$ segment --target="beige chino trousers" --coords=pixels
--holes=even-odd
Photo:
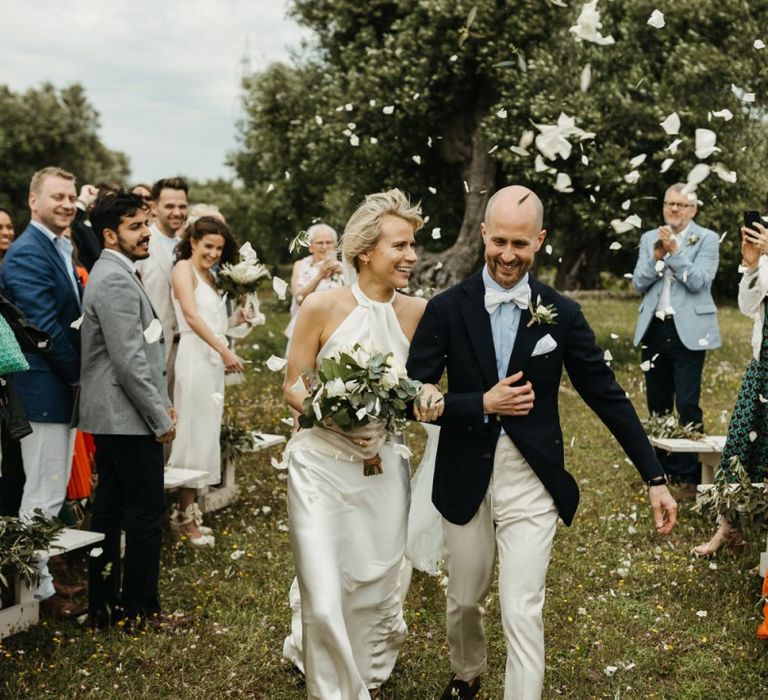
[[[507,649],[504,700],[537,700],[542,693],[545,661],[542,613],[545,595],[545,581],[558,516],[558,512],[550,495],[509,437],[502,435],[497,445],[491,482],[479,509],[470,522],[462,526],[443,520],[449,580],[447,590],[447,622],[451,669],[460,678],[470,680],[486,671],[487,663],[485,638],[481,606],[492,585],[497,551],[499,564],[499,594],[502,622]]]

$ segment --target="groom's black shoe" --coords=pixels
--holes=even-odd
[[[457,679],[454,674],[445,689],[440,700],[472,700],[476,696],[480,689],[481,685],[481,680],[480,676],[476,677],[471,684],[465,681]]]

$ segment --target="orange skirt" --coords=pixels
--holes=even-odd
[[[91,477],[94,449],[93,438],[88,434],[77,430],[74,446],[73,462],[70,477],[67,488],[67,499],[76,501],[91,496]]]

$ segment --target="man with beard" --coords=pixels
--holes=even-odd
[[[475,698],[487,663],[481,605],[490,588],[498,554],[501,615],[507,650],[504,700],[530,700],[541,697],[544,672],[544,639],[542,619],[546,574],[558,516],[570,526],[580,496],[575,480],[564,468],[563,440],[558,411],[558,392],[563,366],[579,394],[611,431],[648,484],[657,533],[666,535],[674,526],[677,506],[665,486],[666,480],[633,407],[611,371],[578,304],[528,274],[545,237],[542,202],[529,188],[511,185],[490,197],[481,229],[487,262],[482,270],[430,300],[412,341],[407,367],[411,378],[437,386],[446,368],[448,382],[435,467],[433,501],[443,518],[448,570],[447,617],[452,677],[442,696],[444,700]],[[441,399],[437,388],[427,386],[418,402],[425,407]]]
[[[4,296],[21,310],[31,323],[50,335],[51,347],[43,353],[26,355],[30,370],[12,375],[11,379],[32,428],[32,433],[20,441],[25,480],[19,516],[28,519],[38,508],[48,517],[58,516],[64,502],[71,468],[75,432],[70,426],[80,370],[80,336],[73,324],[81,314],[82,288],[74,270],[72,244],[63,234],[73,221],[77,196],[74,175],[58,167],[47,167],[33,174],[30,184],[29,201],[32,221],[4,257],[1,275]],[[66,586],[53,581],[48,571],[47,556],[36,559],[41,579],[34,595],[40,600],[43,614],[55,617],[71,617],[82,613],[80,606],[66,600],[82,590],[83,586]]]
[[[175,257],[175,249],[180,240],[187,217],[188,197],[188,185],[182,178],[177,177],[158,180],[153,186],[151,192],[152,210],[155,220],[150,227],[151,237],[149,245],[149,259],[137,262],[137,268],[141,273],[145,288],[162,323],[165,337],[165,351],[168,395],[173,398],[174,374],[174,367],[179,336],[171,289],[171,275]]]
[[[703,414],[700,404],[701,383],[706,351],[721,346],[716,310],[710,289],[719,265],[719,239],[717,234],[696,224],[697,204],[695,194],[687,192],[685,184],[678,183],[669,187],[665,193],[663,205],[664,226],[645,232],[640,240],[638,260],[633,275],[633,284],[643,296],[633,343],[642,347],[643,368],[645,373],[648,411],[652,414],[663,415],[671,413],[676,404],[681,424],[703,431]],[[681,484],[679,497],[693,499],[696,495],[696,486],[701,480],[701,467],[696,454],[672,454],[657,450],[657,455],[670,478]]]
[[[140,196],[119,192],[98,201],[91,214],[93,229],[103,238],[104,250],[93,268],[83,302],[81,391],[79,410],[79,427],[95,436],[98,483],[95,493],[91,529],[106,535],[100,553],[91,552],[89,584],[89,613],[91,625],[102,628],[123,618],[162,623],[158,591],[159,566],[163,517],[165,510],[163,478],[163,445],[171,442],[175,435],[175,413],[166,394],[164,341],[157,316],[136,267],[136,261],[148,258],[150,237],[148,211]],[[121,588],[120,529],[126,530],[123,583]]]

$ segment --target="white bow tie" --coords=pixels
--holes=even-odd
[[[531,290],[530,292],[530,285],[526,284],[511,291],[502,292],[486,289],[484,299],[484,306],[490,315],[501,305],[510,302],[514,302],[520,309],[526,309],[530,304]]]

